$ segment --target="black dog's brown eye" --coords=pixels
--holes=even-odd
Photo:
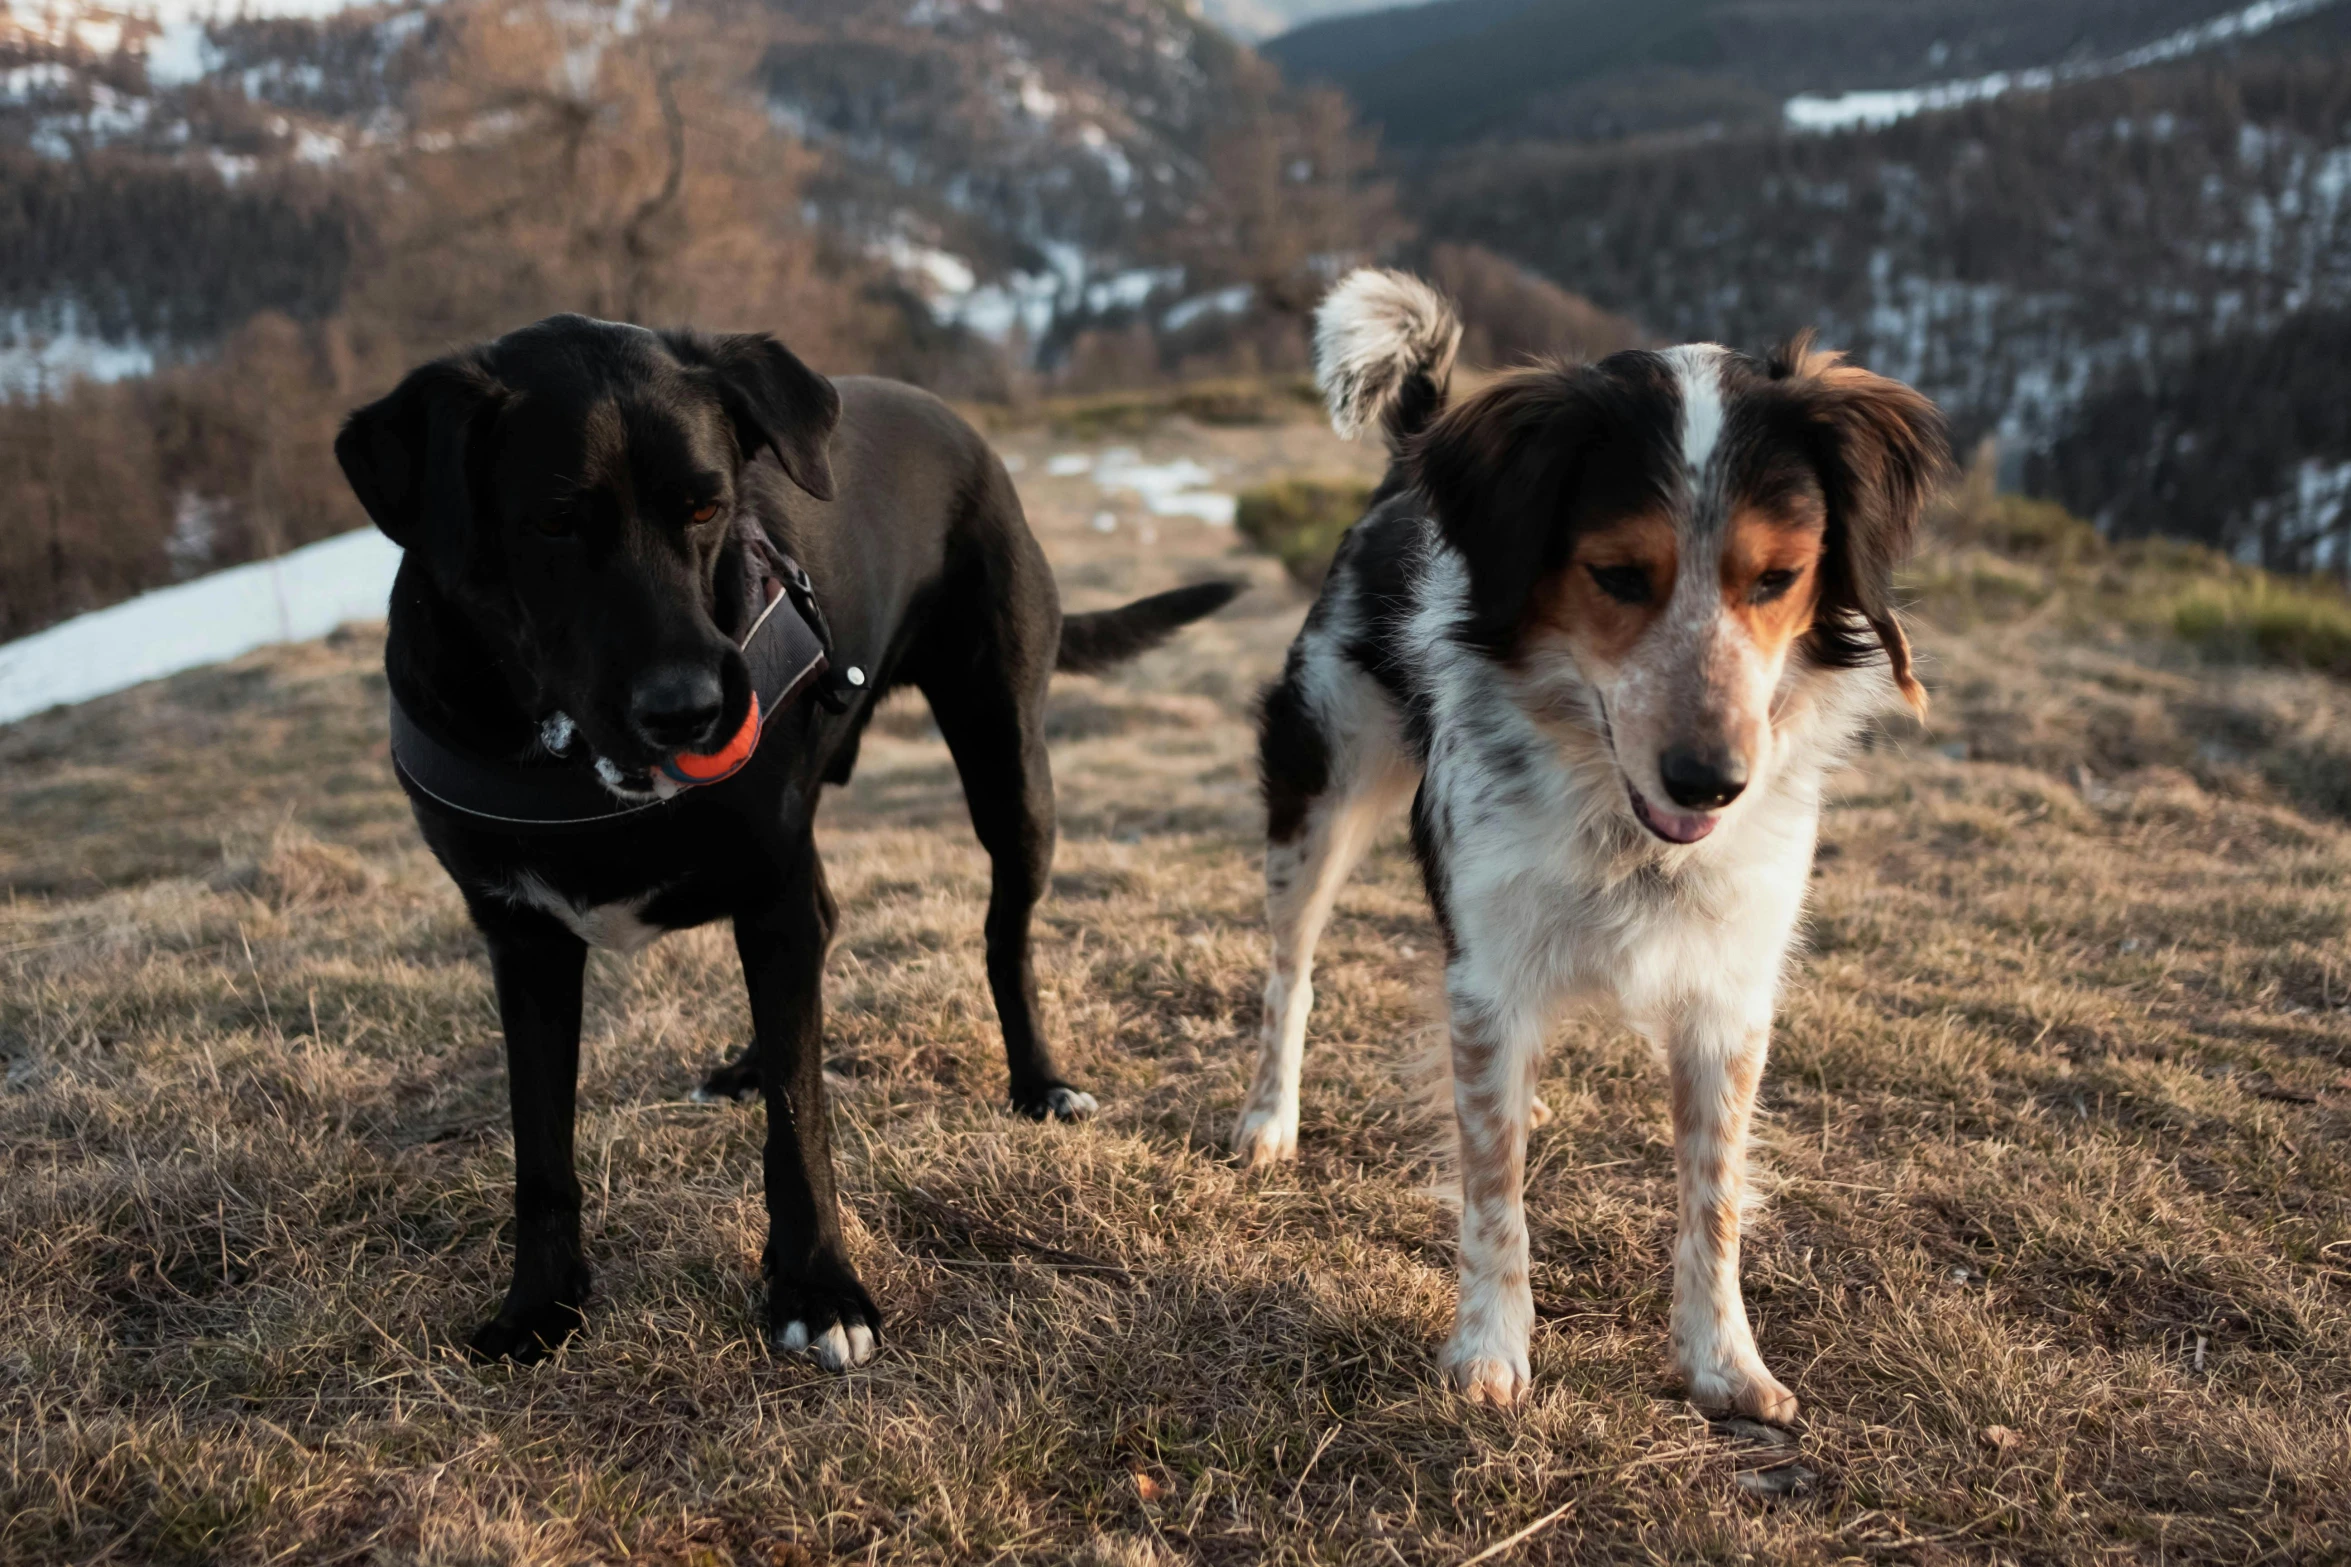
[[[1750,596],[1752,603],[1764,604],[1782,597],[1798,579],[1800,572],[1790,569],[1773,569],[1764,573],[1756,580]]]
[[[566,513],[547,513],[537,518],[534,524],[535,531],[544,537],[559,539],[571,537],[575,531],[574,519]]]
[[[701,505],[693,510],[690,515],[692,522],[698,525],[710,522],[717,516],[719,508],[716,503]]]
[[[1641,605],[1649,602],[1651,594],[1648,572],[1638,566],[1587,567],[1595,584],[1611,598],[1626,605]]]

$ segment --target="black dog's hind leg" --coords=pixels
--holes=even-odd
[[[778,896],[763,908],[738,912],[734,931],[751,1001],[756,1043],[746,1052],[761,1068],[768,1122],[763,1163],[770,1231],[763,1266],[769,1289],[769,1340],[778,1349],[809,1352],[831,1370],[862,1363],[872,1356],[880,1313],[849,1262],[841,1229],[823,1077],[821,980],[825,951],[836,916],[812,839],[804,837],[790,852]]]
[[[1013,1108],[1033,1118],[1082,1119],[1098,1110],[1094,1097],[1061,1078],[1040,1019],[1031,940],[1032,913],[1048,884],[1056,837],[1055,802],[1043,726],[1046,691],[1054,656],[1050,619],[1040,628],[1023,617],[989,626],[976,647],[967,643],[920,683],[957,766],[976,834],[991,859],[991,890],[984,928],[987,973],[1005,1041]]]
[[[761,1098],[764,1092],[764,1069],[760,1039],[756,1032],[737,1057],[708,1074],[690,1097],[703,1103],[730,1100],[747,1103]],[[838,906],[823,875],[821,862],[815,862],[813,872],[818,911],[822,924],[824,948],[827,952],[838,928]]]
[[[474,909],[475,920],[487,937],[506,1048],[515,1156],[515,1254],[511,1286],[499,1313],[474,1334],[469,1348],[479,1359],[543,1360],[581,1324],[591,1278],[581,1246],[581,1192],[574,1168],[574,1131],[586,944],[554,920],[534,911],[484,901]]]

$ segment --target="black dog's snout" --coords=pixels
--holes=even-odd
[[[1723,747],[1676,746],[1664,750],[1659,757],[1659,774],[1666,791],[1675,804],[1690,810],[1712,810],[1728,805],[1742,793],[1748,781],[1747,767]]]
[[[718,670],[693,665],[675,664],[654,669],[637,679],[631,692],[630,720],[646,743],[662,749],[693,749],[711,740],[726,707],[724,687]]]

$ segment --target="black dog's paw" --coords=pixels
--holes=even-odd
[[[693,1101],[705,1103],[737,1102],[748,1103],[760,1099],[763,1093],[761,1051],[755,1039],[738,1058],[710,1073],[691,1095]]]
[[[1099,1103],[1093,1095],[1068,1084],[1050,1083],[1029,1091],[1015,1091],[1012,1107],[1019,1113],[1035,1120],[1072,1121],[1090,1119],[1099,1112]]]
[[[771,1283],[768,1342],[774,1350],[809,1355],[828,1371],[844,1371],[872,1360],[878,1339],[879,1313],[865,1289],[853,1279],[828,1286]]]
[[[475,1332],[468,1344],[470,1357],[484,1363],[506,1360],[526,1365],[545,1360],[585,1322],[580,1306],[563,1302],[548,1302],[516,1310],[510,1306]]]

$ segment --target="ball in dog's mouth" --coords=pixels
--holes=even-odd
[[[1634,815],[1653,835],[1669,843],[1683,845],[1696,843],[1712,832],[1720,818],[1705,814],[1669,812],[1654,806],[1635,788],[1627,784]]]

